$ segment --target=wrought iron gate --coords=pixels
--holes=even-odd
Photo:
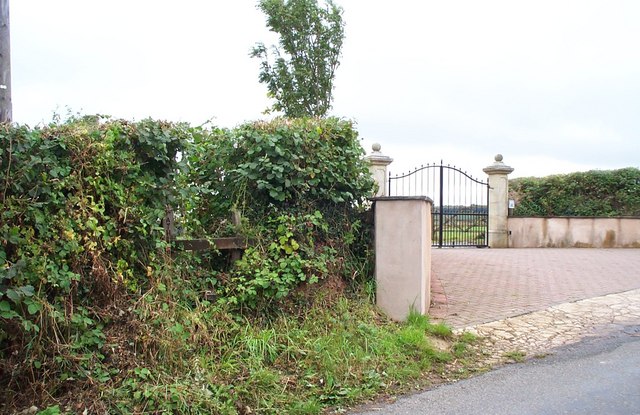
[[[488,183],[474,178],[455,166],[445,165],[441,162],[438,166],[436,163],[420,167],[408,173],[393,176],[389,172],[389,196],[427,196],[433,200],[432,222],[433,226],[432,245],[439,247],[460,247],[465,246],[488,247],[488,222],[489,188]]]

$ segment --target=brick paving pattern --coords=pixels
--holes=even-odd
[[[459,328],[502,319],[544,309],[551,306],[640,288],[640,249],[481,249],[455,248],[455,249],[432,249],[432,306],[430,313],[434,319],[443,320],[454,327]]]

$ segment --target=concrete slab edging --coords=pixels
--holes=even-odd
[[[640,288],[619,293],[611,294],[552,306],[542,310],[491,322],[454,329],[454,333],[470,332],[487,340],[487,364],[499,363],[504,360],[505,353],[519,352],[529,357],[546,353],[555,348],[577,342],[588,336],[600,335],[608,329],[629,325],[640,325]]]

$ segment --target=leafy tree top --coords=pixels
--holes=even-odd
[[[258,43],[251,51],[251,56],[262,60],[259,81],[267,85],[269,96],[276,100],[270,110],[283,112],[287,117],[324,116],[331,107],[333,81],[339,62],[344,35],[344,23],[342,19],[342,9],[330,0],[321,5],[315,0],[259,0],[258,8],[267,16],[267,27],[280,36],[279,45],[268,48],[262,43]]]

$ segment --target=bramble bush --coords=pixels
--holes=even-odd
[[[230,210],[239,210],[243,218],[243,232],[253,243],[240,261],[220,274],[218,292],[221,297],[232,304],[254,308],[285,298],[301,284],[314,283],[330,275],[350,279],[369,274],[369,229],[362,223],[366,197],[371,195],[374,184],[363,157],[364,153],[351,122],[332,118],[279,119],[245,124],[231,131],[215,131],[214,138],[198,143],[187,157],[190,166],[188,180],[191,185],[203,190],[188,209],[186,228],[197,229],[205,235],[222,235],[229,232],[228,219]]]
[[[521,178],[510,180],[510,197],[516,201],[514,216],[602,216],[606,217],[619,216],[640,216],[640,170],[636,168],[625,168],[620,170],[579,172],[563,175],[557,175],[540,178]]]
[[[232,130],[199,127],[149,120],[130,122],[91,115],[32,129],[25,126],[2,126],[0,130],[0,370],[1,396],[6,403],[17,396],[44,396],[44,401],[57,398],[72,390],[88,390],[103,396],[95,402],[109,401],[93,409],[109,412],[112,406],[125,413],[147,410],[176,410],[178,404],[188,408],[189,394],[195,380],[185,380],[172,395],[139,386],[161,378],[169,379],[190,364],[193,349],[216,342],[211,322],[202,320],[209,314],[225,319],[243,319],[243,311],[265,315],[278,305],[294,311],[309,285],[334,280],[363,282],[370,274],[369,230],[361,218],[373,185],[352,123],[336,119],[278,120],[246,124]],[[176,219],[185,236],[214,237],[242,232],[252,242],[241,259],[232,265],[216,252],[201,254],[171,251],[161,222],[169,206],[176,214]],[[243,219],[239,230],[228,221],[231,209],[241,211]],[[203,299],[204,292],[215,292],[215,299]],[[216,390],[207,389],[200,402]],[[151,374],[145,367],[155,367],[158,373]],[[105,395],[99,392],[103,387],[113,392]]]
[[[68,122],[33,129],[23,126],[0,126],[0,202],[0,367],[3,395],[24,383],[30,383],[36,392],[45,385],[52,396],[76,381],[106,380],[111,376],[102,364],[105,354],[105,326],[110,318],[108,310],[111,305],[148,289],[153,269],[159,268],[164,260],[160,247],[165,238],[160,222],[166,207],[176,196],[174,180],[181,168],[175,157],[187,144],[188,126],[147,120],[135,123],[109,120],[100,116],[71,118]]]

